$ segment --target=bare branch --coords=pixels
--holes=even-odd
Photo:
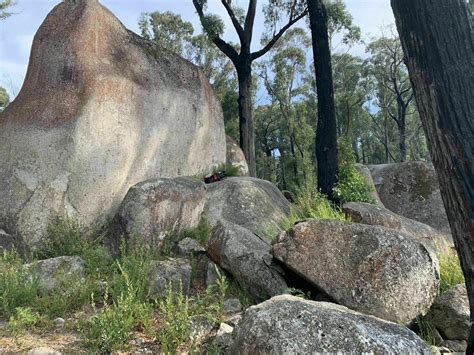
[[[236,30],[240,40],[242,44],[243,42],[245,37],[243,28],[242,27],[235,14],[228,0],[221,0],[221,1],[227,12]]]
[[[289,28],[301,19],[305,17],[307,15],[308,11],[306,8],[300,15],[292,19],[290,18],[289,22],[282,28],[280,30],[267,44],[265,47],[258,51],[253,53],[252,54],[251,56],[252,60],[258,59],[260,57],[266,54]]]

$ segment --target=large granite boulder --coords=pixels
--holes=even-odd
[[[309,301],[294,296],[285,295],[275,297],[263,303],[249,308],[246,312],[242,320],[233,331],[233,342],[229,353],[242,354],[343,354],[431,354],[430,348],[414,333],[406,327],[352,311],[345,307],[330,303]]]
[[[231,166],[237,169],[238,176],[249,176],[249,170],[247,162],[244,153],[240,147],[230,136],[226,136],[226,163]]]
[[[96,0],[65,0],[55,7],[47,17],[34,38],[29,65],[24,84],[18,96],[0,116],[0,154],[2,158],[0,174],[0,226],[14,235],[20,233],[29,245],[37,244],[44,234],[45,226],[52,212],[74,217],[84,226],[93,225],[95,221],[113,216],[130,186],[155,177],[191,176],[212,170],[212,166],[225,163],[226,145],[222,109],[207,79],[200,69],[180,57],[165,50],[157,50],[147,41],[127,30],[116,17]]]
[[[394,322],[409,323],[419,316],[426,314],[438,294],[439,278],[438,262],[434,253],[427,250],[421,243],[394,230],[373,226],[335,221],[307,220],[297,224],[288,231],[280,234],[275,241],[272,251],[274,256],[292,270],[326,293],[333,300],[352,309]]]
[[[351,202],[343,205],[343,211],[353,222],[371,225],[375,225],[398,230],[405,235],[410,236],[420,241],[434,250],[441,252],[448,250],[453,247],[453,243],[451,235],[433,228],[427,225],[397,214],[383,207],[366,203],[355,203]]]
[[[424,162],[407,162],[403,163],[376,165],[369,166],[376,188],[381,200],[386,208],[400,215],[420,222],[445,232],[449,233],[450,229],[446,213],[440,192],[438,181],[435,170],[432,165]]]
[[[204,212],[210,224],[214,226],[220,223],[224,224],[228,222],[245,227],[262,238],[273,239],[281,230],[280,225],[283,220],[290,215],[291,209],[291,205],[279,190],[270,182],[254,178],[246,177],[232,177],[219,182],[208,185],[207,197]]]
[[[470,317],[469,302],[465,284],[461,284],[441,294],[435,301],[432,307],[426,317],[426,320],[432,324],[439,332],[443,339],[448,340],[468,340],[470,325]]]
[[[110,244],[116,249],[122,236],[140,244],[144,243],[157,251],[162,247],[165,236],[171,233],[175,233],[198,226],[204,206],[206,197],[206,188],[203,182],[190,177],[180,177],[173,179],[154,179],[139,183],[130,188],[113,220],[111,231],[108,237]]]
[[[375,204],[379,206],[384,207],[384,206],[377,192],[370,170],[366,165],[360,164],[355,164],[354,166],[357,171],[362,177],[367,185],[371,188],[372,191],[369,194],[372,199],[373,199]]]
[[[208,255],[214,262],[234,276],[241,286],[246,289],[255,301],[260,301],[285,292],[287,288],[287,284],[280,273],[277,267],[273,264],[270,252],[271,248],[268,242],[264,239],[262,239],[247,229],[237,225],[228,223],[226,224],[220,224],[215,227],[208,242]]]

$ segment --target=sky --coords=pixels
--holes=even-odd
[[[20,89],[25,76],[33,37],[39,27],[48,13],[61,0],[17,0],[17,5],[11,10],[16,14],[0,23],[0,85],[6,88],[11,98],[15,97]],[[181,15],[183,19],[192,23],[197,32],[200,31],[200,25],[191,0],[101,0],[102,4],[110,9],[122,22],[128,28],[138,33],[139,31],[137,23],[141,13],[156,11],[171,11]],[[390,0],[346,0],[345,2],[348,10],[354,18],[354,23],[360,27],[364,38],[368,39],[379,34],[382,28],[394,23],[394,20],[390,5]],[[225,39],[236,41],[232,26],[226,16],[225,11],[219,0],[208,0],[210,12],[220,15],[224,19],[226,26]],[[263,31],[263,24],[262,15],[259,13],[256,24],[255,45],[259,45],[258,39]],[[350,49],[351,54],[364,56],[364,46],[360,45]],[[242,7],[247,4],[247,0],[233,0]]]

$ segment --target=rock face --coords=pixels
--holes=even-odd
[[[238,176],[248,176],[249,174],[248,164],[247,164],[244,153],[240,147],[230,136],[226,136],[226,160],[227,164],[232,166],[238,169]]]
[[[224,224],[228,222],[245,227],[262,238],[273,239],[280,230],[279,223],[290,214],[290,204],[279,190],[271,183],[267,181],[254,178],[242,177],[226,178],[226,180],[208,185],[207,198],[205,208],[205,214],[211,225],[215,226],[220,222]]]
[[[355,310],[395,322],[411,323],[417,316],[426,314],[437,295],[439,282],[438,263],[436,257],[420,243],[393,230],[372,226],[334,221],[308,220],[297,224],[287,232],[280,233],[273,247],[273,255],[285,265],[323,291],[336,302]]]
[[[113,216],[129,187],[141,181],[158,177],[190,176],[211,170],[212,166],[225,163],[225,134],[221,107],[205,76],[196,66],[170,52],[153,50],[149,43],[126,29],[113,15],[96,0],[65,0],[54,8],[43,23],[35,37],[25,82],[17,98],[0,115],[0,152],[2,168],[0,172],[0,226],[15,236],[17,231],[30,246],[40,241],[51,212],[69,215],[78,219],[81,224],[89,226],[99,219]]]
[[[171,291],[175,293],[181,290],[183,294],[188,294],[190,290],[191,276],[192,269],[188,260],[184,259],[169,259],[162,261],[156,261],[151,265],[148,276],[150,281],[149,290],[149,296],[152,298],[157,298],[164,297],[167,292],[167,288],[171,286]]]
[[[434,325],[441,335],[446,340],[468,340],[470,323],[469,320],[470,314],[467,293],[465,285],[457,285],[457,286],[441,294],[435,301],[432,307],[426,317],[427,321]]]
[[[208,254],[213,261],[221,267],[233,275],[243,288],[247,290],[254,300],[259,301],[267,299],[275,295],[284,293],[287,288],[286,283],[272,262],[272,257],[270,253],[271,246],[263,239],[261,239],[250,231],[237,225],[226,224],[224,225],[218,225],[214,230],[208,242]]]
[[[167,233],[178,232],[188,228],[195,228],[199,223],[204,206],[206,194],[205,184],[191,177],[182,177],[173,179],[158,179],[145,181],[130,188],[113,221],[113,229],[108,239],[112,245],[116,246],[119,239],[122,235],[128,238],[143,240],[150,246],[159,250]]]
[[[85,265],[83,260],[77,256],[63,256],[54,258],[37,261],[25,265],[24,267],[33,273],[38,279],[38,285],[41,290],[48,291],[54,289],[57,284],[72,278],[80,278],[84,276],[84,269]]]
[[[453,246],[452,238],[450,234],[439,231],[427,225],[396,214],[382,207],[366,203],[346,203],[343,207],[344,213],[350,217],[353,222],[371,225],[375,225],[398,230],[405,235],[410,236],[420,241],[435,250],[443,251]]]
[[[246,312],[242,320],[233,331],[233,342],[230,353],[241,354],[288,354],[341,353],[404,354],[431,354],[429,347],[414,333],[405,327],[352,311],[342,306],[329,303],[309,301],[293,296],[285,295],[275,297],[263,303],[249,308]]]
[[[448,233],[450,232],[449,224],[439,188],[437,177],[433,166],[424,162],[407,162],[403,163],[378,165],[369,166],[376,188],[381,200],[386,208],[398,214],[425,224]]]
[[[365,182],[372,190],[369,194],[373,199],[376,205],[383,207],[385,207],[384,206],[378,194],[369,168],[366,166],[362,164],[355,164],[354,166],[357,171],[363,178]]]
[[[10,251],[14,249],[17,249],[17,242],[14,237],[4,231],[5,230],[0,229],[0,253],[3,253],[3,250]]]

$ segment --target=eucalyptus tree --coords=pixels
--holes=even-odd
[[[383,36],[375,40],[368,45],[367,51],[370,55],[370,59],[368,63],[370,69],[370,73],[376,83],[376,104],[397,126],[399,138],[398,161],[403,162],[407,160],[407,145],[406,140],[407,118],[414,113],[414,108],[413,103],[414,98],[411,84],[407,69],[403,61],[403,53],[400,41],[396,36]]]
[[[307,14],[306,4],[304,0],[268,0],[263,9],[264,14],[268,40],[260,49],[253,51],[252,45],[258,0],[248,0],[248,6],[246,12],[238,7],[230,0],[221,0],[221,3],[230,19],[239,39],[239,44],[235,45],[223,39],[224,26],[221,18],[213,14],[207,13],[207,0],[193,0],[194,6],[200,19],[203,29],[210,39],[232,62],[237,73],[239,93],[238,99],[240,144],[249,165],[249,172],[251,176],[256,176],[255,144],[252,110],[252,93],[253,89],[252,78],[252,66],[253,62],[263,56],[273,47],[286,31]]]
[[[324,0],[307,0],[312,38],[312,43],[316,80],[318,107],[318,120],[317,124],[315,148],[316,152],[318,189],[332,201],[337,202],[338,199],[333,190],[337,186],[339,169],[338,164],[337,127],[334,97],[334,89],[332,71],[331,48],[329,34],[329,17]]]
[[[474,102],[473,98],[474,86],[474,22],[465,0],[391,0],[392,5],[419,111],[429,144],[431,155],[440,183],[440,188],[454,240],[464,274],[470,306],[471,326],[466,354],[474,354],[474,159]]]
[[[258,72],[263,81],[269,96],[276,107],[274,116],[279,117],[279,160],[282,169],[286,169],[286,165],[290,167],[286,173],[288,183],[283,188],[295,191],[299,188],[306,187],[315,180],[313,176],[314,172],[311,160],[311,149],[314,138],[314,128],[307,122],[308,117],[303,102],[305,93],[309,90],[305,77],[307,73],[306,53],[312,44],[304,29],[295,28],[289,30],[274,47],[270,52],[270,58],[258,64]]]

